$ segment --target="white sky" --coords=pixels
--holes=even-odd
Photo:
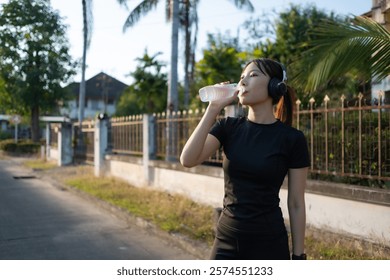
[[[169,64],[170,54],[170,24],[165,22],[165,0],[161,0],[156,10],[152,11],[141,19],[137,25],[123,33],[122,28],[129,13],[141,0],[128,1],[129,11],[119,5],[117,0],[93,0],[94,25],[91,46],[87,55],[87,62],[86,79],[90,78],[102,71],[128,84],[132,82],[131,78],[126,75],[135,70],[136,64],[135,58],[142,56],[146,47],[150,56],[158,52],[164,52],[159,58]],[[372,0],[314,0],[310,1],[302,0],[287,1],[283,0],[252,0],[256,11],[252,14],[236,9],[232,0],[201,0],[198,9],[199,22],[198,45],[197,49],[198,53],[206,46],[207,33],[224,32],[230,30],[232,35],[236,34],[238,27],[249,17],[262,14],[273,9],[280,11],[289,7],[289,3],[314,3],[317,8],[333,11],[338,14],[350,14],[359,15],[370,10],[372,5]],[[68,27],[68,35],[71,46],[70,52],[74,59],[79,59],[82,55],[82,7],[81,0],[51,0],[52,6],[59,11]],[[182,57],[179,57],[179,75],[181,70]],[[80,81],[80,73],[73,80]],[[7,0],[0,0],[0,4],[7,3]],[[180,48],[179,55],[183,54]]]

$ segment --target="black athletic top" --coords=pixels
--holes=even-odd
[[[250,231],[263,231],[261,224],[265,216],[276,212],[281,213],[279,206],[279,191],[289,168],[302,168],[310,165],[307,143],[303,133],[296,129],[286,125],[278,120],[271,124],[260,124],[249,121],[246,117],[236,118],[229,117],[217,121],[210,131],[220,142],[225,155],[223,162],[225,189],[223,214],[225,223],[235,230]]]

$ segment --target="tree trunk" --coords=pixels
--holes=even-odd
[[[167,110],[170,112],[177,111],[178,109],[178,86],[177,88],[178,78],[177,68],[178,60],[178,42],[179,20],[179,0],[172,0],[172,23],[171,46],[171,61],[170,66],[171,64],[170,72],[168,88],[168,106]]]
[[[88,21],[87,4],[86,0],[82,0],[83,18],[83,52],[81,70],[81,80],[79,90],[79,100],[78,117],[78,121],[79,125],[77,131],[77,139],[76,154],[82,154],[86,148],[84,142],[82,131],[82,124],[84,116],[86,89],[85,73],[86,69],[86,59],[88,44]]]
[[[189,1],[186,1],[185,10],[184,26],[185,30],[185,53],[184,74],[184,104],[183,104],[185,109],[188,109],[189,104],[190,84],[190,76],[189,78],[190,73],[189,72],[191,55],[192,51],[191,48],[191,43],[190,20],[189,15],[190,11],[189,10],[190,8]]]
[[[86,60],[88,33],[88,25],[86,0],[82,0],[83,16],[83,46],[82,67],[82,73],[81,81],[79,89],[79,107],[78,114],[79,126],[81,129],[81,124],[83,120],[84,116],[85,98],[86,91],[85,86],[85,80]]]
[[[171,64],[169,80],[168,89],[167,116],[169,120],[167,125],[167,129],[166,131],[167,135],[166,156],[166,161],[176,161],[177,152],[176,149],[177,145],[176,128],[175,122],[171,120],[173,119],[172,113],[178,111],[178,75],[177,71],[178,55],[178,41],[179,19],[179,0],[171,0],[172,6],[172,16],[171,53]]]
[[[39,119],[39,112],[40,114],[39,106],[35,105],[31,107],[31,138],[33,142],[39,142],[40,138]]]

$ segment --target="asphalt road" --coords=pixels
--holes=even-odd
[[[28,177],[35,174],[12,161],[0,160],[0,259],[17,260],[80,260],[84,259],[93,260],[106,260],[113,259],[117,260],[180,259],[197,259],[194,256],[181,249],[170,241],[136,225],[131,224],[72,192],[54,186],[46,180]]]

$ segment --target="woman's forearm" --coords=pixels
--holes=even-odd
[[[306,217],[305,208],[305,204],[298,206],[290,206],[289,209],[290,223],[292,242],[292,253],[296,255],[300,255],[304,253],[305,251],[305,244],[304,246],[305,239]]]
[[[186,167],[192,167],[200,164],[203,159],[202,157],[206,140],[208,133],[212,126],[215,122],[218,115],[221,109],[217,106],[210,104],[207,108],[201,120],[189,138],[184,147],[181,154],[180,159],[181,164]]]

